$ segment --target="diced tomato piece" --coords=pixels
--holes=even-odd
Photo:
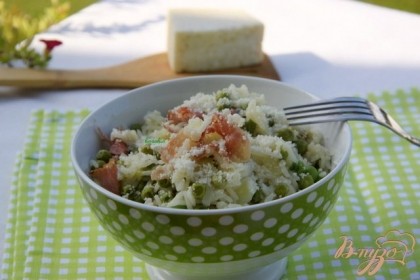
[[[235,162],[244,162],[250,159],[250,143],[245,133],[238,127],[232,124],[229,124],[226,118],[220,114],[214,114],[210,124],[201,135],[199,141],[195,141],[189,138],[182,130],[175,135],[175,137],[171,138],[165,148],[161,153],[161,158],[164,162],[168,162],[177,155],[179,148],[184,145],[187,150],[189,150],[194,147],[203,147],[202,154],[196,154],[194,158],[199,159],[210,156],[216,153],[222,157],[226,157]],[[223,140],[223,143],[218,142]],[[185,141],[189,141],[186,144]]]
[[[110,161],[103,166],[92,171],[91,172],[91,176],[95,182],[96,182],[103,187],[109,191],[110,191],[115,194],[120,195],[120,184],[117,178],[118,170],[115,162],[116,161],[111,159]]]
[[[127,144],[120,139],[115,139],[112,143],[109,149],[110,152],[114,155],[118,155],[125,154],[128,152],[128,148]]]
[[[182,106],[180,107],[179,107],[169,111],[167,115],[168,120],[173,124],[186,123],[187,123],[189,119],[196,117],[202,118],[202,112],[194,111],[188,107]]]
[[[162,150],[161,154],[161,158],[164,162],[168,162],[173,158],[176,156],[178,149],[182,146],[183,146],[185,141],[189,142],[184,144],[189,146],[185,148],[189,149],[197,145],[197,143],[189,138],[188,137],[182,130],[180,132],[175,135],[175,137],[171,138],[167,144],[167,146]]]
[[[229,124],[227,120],[222,114],[216,114],[212,116],[212,121],[205,131],[201,139],[207,139],[206,135],[214,135],[214,133],[221,135],[225,142],[225,148],[228,156],[232,161],[239,162],[243,162],[249,160],[250,156],[250,143],[245,133],[238,127],[232,124]]]

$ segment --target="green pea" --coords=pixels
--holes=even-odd
[[[206,190],[207,186],[205,184],[199,183],[193,183],[192,186],[192,190],[193,194],[196,199],[202,199],[204,197]]]
[[[171,188],[172,185],[171,180],[167,179],[161,179],[163,180],[159,180],[158,183],[161,188]]]
[[[129,127],[130,130],[141,130],[142,126],[140,123],[133,123],[135,124],[131,124]]]
[[[264,201],[265,196],[262,190],[260,189],[258,189],[254,194],[251,200],[251,203],[254,204],[260,203]]]
[[[223,109],[227,109],[231,107],[232,106],[228,103],[224,103],[220,104],[217,104],[217,109],[218,111],[222,111]]]
[[[282,129],[277,132],[277,136],[282,138],[285,141],[290,141],[294,140],[294,134],[292,129],[290,128],[285,128],[283,129]]]
[[[305,140],[299,139],[296,140],[292,142],[296,143],[295,144],[298,151],[298,153],[302,155],[306,153],[308,148],[308,144]]]
[[[310,165],[308,166],[306,166],[305,170],[313,179],[315,183],[318,180],[319,176],[318,170],[314,167]]]
[[[218,91],[216,94],[216,99],[217,101],[223,98],[229,98],[229,93],[224,91]]]
[[[301,161],[297,161],[299,162],[293,162],[290,168],[290,170],[295,172],[299,174],[305,172],[305,166],[303,162]]]
[[[145,154],[153,155],[154,153],[153,149],[151,147],[147,145],[145,147],[144,145],[141,149],[141,152]]]
[[[96,159],[99,160],[103,160],[101,161],[108,162],[111,158],[112,156],[111,152],[105,149],[102,149],[98,151],[96,155]]]
[[[298,182],[299,189],[304,189],[308,187],[314,183],[314,181],[311,175],[309,174],[307,174],[302,177],[301,178]]]
[[[282,157],[282,159],[287,159],[288,157],[288,151],[283,148],[281,148],[280,151],[280,153]]]
[[[152,186],[148,185],[146,185],[141,192],[141,197],[145,200],[147,198],[152,198],[154,195],[154,188]]]
[[[288,187],[284,184],[280,184],[276,185],[274,189],[276,194],[280,197],[283,197],[287,195],[288,191]]]
[[[244,123],[243,128],[247,131],[251,134],[251,135],[256,136],[256,132],[257,124],[252,120],[248,120]]]

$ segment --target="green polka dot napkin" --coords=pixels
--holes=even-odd
[[[282,279],[420,279],[420,148],[412,145],[388,130],[376,124],[364,122],[351,122],[354,141],[350,167],[338,201],[328,219],[309,240],[288,258],[287,275]],[[107,235],[90,212],[82,197],[71,166],[69,153],[71,139],[81,120],[89,113],[85,110],[63,112],[39,110],[32,114],[28,128],[25,146],[17,158],[11,193],[1,273],[1,279],[149,279],[143,262],[132,256]],[[420,137],[420,91],[414,88],[410,92],[400,91],[367,97],[391,113],[406,130]]]

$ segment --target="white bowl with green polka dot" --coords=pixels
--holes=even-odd
[[[287,106],[310,102],[317,99],[311,95],[281,82],[253,77],[215,75],[213,76],[201,76],[165,81],[133,90],[100,107],[86,118],[76,133],[72,145],[72,160],[84,197],[103,228],[125,248],[147,263],[150,276],[156,279],[191,279],[197,278],[233,279],[278,278],[285,270],[285,258],[308,239],[324,221],[336,202],[345,174],[351,150],[351,132],[349,126],[344,123],[321,124],[316,127],[323,133],[327,146],[333,155],[335,167],[330,173],[312,186],[287,197],[269,202],[237,208],[206,210],[193,210],[166,208],[146,205],[125,199],[110,192],[98,185],[89,178],[89,164],[100,145],[96,130],[98,126],[106,135],[112,128],[133,123],[144,116],[150,109],[166,112],[198,92],[210,93],[233,84],[238,86],[246,85],[250,91],[264,94],[268,104],[281,108]]]

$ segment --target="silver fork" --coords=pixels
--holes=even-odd
[[[374,103],[365,99],[357,97],[341,97],[337,98],[310,103],[302,105],[287,107],[283,109],[287,119],[291,126],[317,123],[358,120],[374,122],[386,127],[415,145],[420,146],[420,139],[413,136],[408,133],[383,109]]]

